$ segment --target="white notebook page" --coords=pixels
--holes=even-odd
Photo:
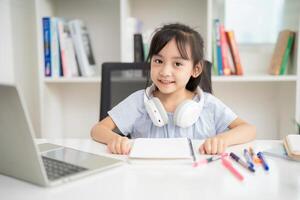
[[[187,138],[139,138],[134,140],[133,146],[130,152],[129,157],[129,158],[154,159],[172,159],[187,158],[191,158],[191,152]]]

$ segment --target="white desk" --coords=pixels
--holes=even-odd
[[[218,161],[196,168],[185,165],[175,165],[171,166],[163,165],[132,165],[125,163],[123,166],[112,169],[72,182],[52,188],[45,188],[37,186],[8,177],[0,175],[0,199],[7,200],[13,199],[48,200],[70,199],[74,200],[91,199],[124,199],[128,200],[137,199],[141,200],[166,199],[178,200],[189,199],[262,199],[266,200],[287,199],[291,200],[296,199],[300,199],[300,162],[287,161],[279,158],[274,158],[266,157],[270,167],[270,172],[265,172],[261,166],[257,167],[254,175],[241,167],[237,163],[232,162],[236,169],[242,173],[245,178],[244,182],[239,181]],[[88,139],[57,139],[47,141],[53,143],[70,147],[97,154],[108,154],[105,146]],[[263,150],[272,146],[279,145],[280,141],[256,141],[249,144],[235,146],[228,149],[228,153],[232,151],[239,155],[242,155],[242,148],[251,146],[258,150]],[[114,155],[113,156],[126,160],[126,156]],[[38,140],[39,144],[47,140]]]

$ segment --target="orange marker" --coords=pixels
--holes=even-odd
[[[250,155],[251,155],[253,160],[255,164],[261,164],[261,160],[258,158],[254,152],[254,151],[250,146],[249,149]]]

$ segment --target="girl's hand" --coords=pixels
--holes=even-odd
[[[200,146],[199,150],[201,154],[220,154],[224,153],[224,152],[227,147],[226,141],[221,137],[216,136],[211,138],[206,139],[204,143]]]
[[[109,151],[114,154],[129,154],[130,151],[132,146],[131,144],[131,140],[126,137],[124,137],[117,135],[119,136],[114,137],[107,145]]]

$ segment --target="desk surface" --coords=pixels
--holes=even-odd
[[[245,178],[243,182],[238,181],[219,161],[195,168],[187,165],[136,165],[124,163],[122,166],[115,168],[62,185],[50,188],[45,188],[37,186],[11,178],[6,176],[0,175],[0,195],[1,199],[9,200],[12,199],[49,200],[70,199],[74,200],[79,199],[140,199],[170,199],[174,200],[191,199],[265,199],[287,199],[291,200],[296,199],[300,199],[300,162],[295,162],[277,158],[267,157],[270,168],[269,173],[263,170],[262,166],[256,167],[257,171],[253,174],[241,167],[236,163],[232,162],[238,171],[242,173]],[[49,142],[101,155],[107,155],[127,160],[126,156],[120,155],[111,155],[106,151],[106,146],[93,141],[89,139],[54,139],[48,140],[40,139],[37,143]],[[234,146],[227,149],[227,152],[234,152],[239,155],[242,155],[242,149],[251,146],[260,151],[275,146],[280,145],[282,141],[273,141],[259,140],[247,144]],[[202,141],[195,141],[199,144]],[[198,154],[197,157],[204,157]]]

